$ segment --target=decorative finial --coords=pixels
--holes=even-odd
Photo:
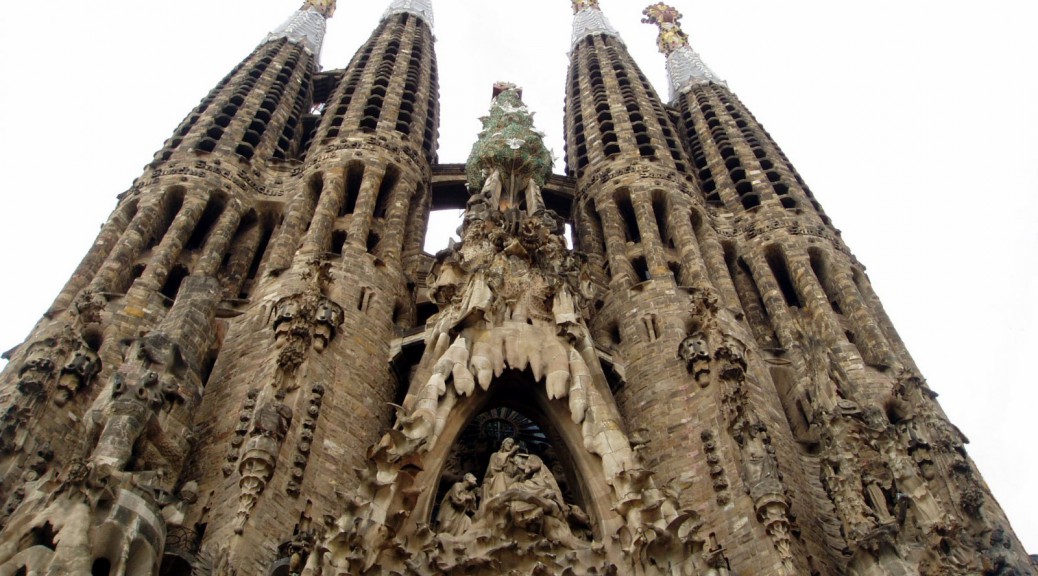
[[[712,83],[727,85],[703,61],[701,57],[691,48],[687,34],[683,32],[680,26],[681,12],[668,5],[660,2],[646,8],[643,12],[645,16],[642,22],[659,26],[658,46],[661,52],[667,56],[667,69],[670,82],[671,100],[675,99],[679,95],[698,85]]]
[[[572,0],[574,15],[585,9],[592,8],[596,9],[600,9],[599,0]]]
[[[336,0],[307,0],[303,7],[304,9],[310,6],[328,18],[332,17],[336,8]]]
[[[689,42],[687,34],[683,32],[680,26],[681,13],[675,8],[660,2],[646,8],[642,13],[646,16],[641,22],[648,24],[655,24],[661,29],[658,38],[658,45],[661,52],[669,56],[683,46],[688,46]]]

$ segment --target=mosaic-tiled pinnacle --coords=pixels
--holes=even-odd
[[[312,54],[319,57],[326,30],[327,18],[331,17],[335,10],[336,4],[335,0],[308,0],[290,17],[276,29],[267,36],[266,42],[286,38],[291,42],[303,45]]]
[[[619,33],[610,23],[600,8],[597,0],[573,0],[574,18],[572,38],[572,44],[575,45],[587,36],[598,34],[604,34],[619,38]]]
[[[467,162],[466,169],[470,191],[481,190],[488,175],[495,171],[512,180],[523,181],[532,178],[538,185],[542,185],[551,173],[552,155],[544,145],[543,134],[533,128],[533,115],[522,101],[520,88],[510,84],[502,84],[503,91],[494,98],[489,115],[482,118],[483,128]]]
[[[646,16],[642,22],[659,26],[658,46],[661,52],[667,56],[667,66],[670,88],[670,95],[672,100],[695,85],[713,82],[718,84],[727,85],[705,63],[696,51],[691,48],[687,34],[681,29],[680,22],[682,15],[678,10],[661,2],[648,7],[642,12]]]
[[[394,14],[405,13],[409,13],[424,19],[431,28],[434,24],[434,18],[431,0],[393,0],[383,17],[384,18],[388,17]]]

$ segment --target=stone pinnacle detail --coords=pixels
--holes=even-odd
[[[660,51],[667,56],[667,67],[670,84],[670,95],[672,100],[695,85],[713,82],[718,84],[727,85],[704,62],[700,56],[691,48],[687,34],[681,29],[680,22],[682,15],[677,9],[661,2],[646,8],[643,12],[645,16],[642,22],[659,26],[658,46]]]
[[[294,14],[266,37],[267,42],[285,38],[290,42],[300,44],[310,53],[319,56],[326,31],[327,18],[331,17],[336,7],[336,0],[307,0]]]
[[[572,0],[574,15],[574,19],[572,39],[572,44],[575,45],[589,35],[602,34],[613,36],[619,38],[619,33],[610,23],[600,8],[598,0]]]
[[[383,19],[395,14],[404,13],[409,13],[425,20],[430,27],[433,27],[434,23],[432,4],[431,0],[393,0],[383,16]]]

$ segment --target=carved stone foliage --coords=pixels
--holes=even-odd
[[[36,395],[42,393],[45,386],[54,372],[55,366],[54,352],[58,345],[57,338],[48,338],[29,345],[26,356],[18,372],[17,389],[25,395]]]
[[[297,574],[301,573],[316,542],[317,536],[317,531],[313,524],[311,513],[312,502],[307,501],[307,505],[301,513],[299,521],[294,529],[292,539],[279,546],[278,552],[279,558],[288,558],[289,574]]]
[[[97,342],[90,346],[84,339],[81,324],[75,317],[73,322],[47,336],[30,343],[18,368],[14,394],[0,418],[0,452],[9,454],[19,451],[24,444],[33,418],[42,408],[47,398],[52,398],[54,404],[61,408],[92,382],[101,369],[101,362],[97,354]]]
[[[1026,574],[1029,560],[1025,552],[1015,548],[999,513],[989,508],[990,494],[969,460],[965,449],[966,437],[947,420],[936,401],[936,395],[917,374],[905,370],[899,377],[892,393],[888,410],[892,423],[881,438],[898,497],[895,515],[904,529],[928,545],[919,567],[933,573],[949,573],[964,572],[991,574]]]
[[[279,356],[279,363],[287,373],[291,373],[302,363],[307,348],[312,346],[318,352],[323,351],[334,337],[343,319],[343,312],[342,308],[324,296],[304,293],[288,297],[278,301],[275,306],[273,324],[277,346],[281,349]]]
[[[286,488],[286,492],[294,497],[300,495],[303,477],[310,457],[315,432],[325,391],[324,386],[317,384],[311,390],[305,417],[303,421],[299,440],[296,447],[297,451],[293,463],[292,478]]]
[[[282,298],[275,303],[271,320],[276,345],[279,349],[278,360],[278,387],[282,387],[282,378],[295,376],[296,371],[306,358],[308,350],[312,348],[319,353],[324,351],[336,335],[344,319],[344,312],[341,306],[324,296],[323,292],[331,280],[327,263],[311,262],[301,275],[305,288],[299,293]]]

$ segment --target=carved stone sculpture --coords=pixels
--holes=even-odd
[[[67,403],[101,371],[101,362],[96,352],[83,343],[79,343],[61,370],[53,400],[56,405],[63,406]]]
[[[455,483],[441,501],[437,521],[439,531],[454,536],[461,536],[467,532],[472,524],[471,515],[476,511],[477,503],[476,488],[478,484],[474,475],[466,474],[462,481]]]
[[[130,463],[134,453],[134,447],[143,439],[150,440],[166,457],[179,458],[183,455],[168,452],[173,447],[162,441],[163,432],[157,418],[163,407],[182,400],[185,392],[180,387],[187,368],[178,344],[160,331],[132,341],[124,342],[124,363],[112,378],[110,406],[96,408],[91,414],[93,429],[97,430],[95,446],[89,460],[96,469],[106,468],[114,471],[125,470]]]

